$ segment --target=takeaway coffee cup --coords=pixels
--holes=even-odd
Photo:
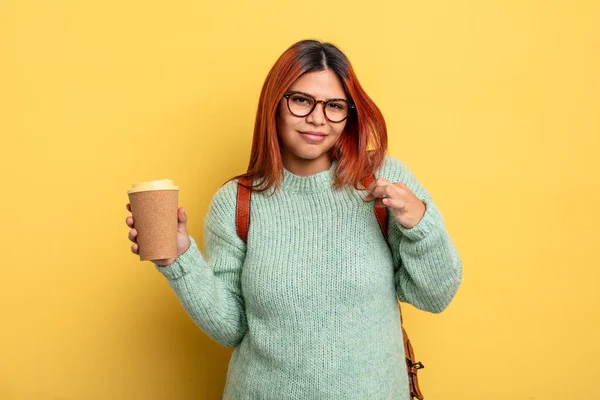
[[[173,258],[177,257],[178,194],[180,189],[170,179],[158,180],[136,183],[128,191],[129,200],[134,221],[134,227],[137,231],[136,241],[138,245],[140,261]]]

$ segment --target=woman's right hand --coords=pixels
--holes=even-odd
[[[191,244],[187,230],[187,216],[185,212],[185,208],[181,207],[178,210],[177,246],[177,257],[178,257],[187,251]],[[132,253],[139,255],[139,249],[136,241],[137,231],[134,227],[134,221],[133,216],[126,217],[126,224],[133,229],[131,229],[128,236],[129,240],[133,242],[131,249]],[[150,261],[160,266],[167,266],[175,262],[176,258],[165,259],[152,260]],[[130,213],[132,211],[129,203],[125,206]]]

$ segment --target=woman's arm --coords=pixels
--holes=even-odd
[[[395,278],[397,293],[400,300],[411,304],[420,309],[435,313],[443,311],[449,304],[455,295],[462,280],[462,262],[453,243],[446,230],[442,216],[427,190],[420,184],[404,164],[390,156],[386,156],[385,162],[376,175],[392,182],[403,182],[426,206],[425,213],[419,222],[414,226],[408,229],[398,222],[393,213],[389,211],[388,232],[388,239],[392,252],[395,268]]]
[[[218,342],[227,347],[236,347],[247,332],[247,324],[243,297],[240,283],[241,269],[245,258],[246,246],[237,235],[235,225],[235,213],[237,182],[231,181],[219,189],[213,198],[204,225],[205,250],[204,259],[194,239],[190,236],[191,246],[185,253],[178,257],[174,263],[166,267],[156,266],[157,270],[165,276],[188,314],[205,333]]]

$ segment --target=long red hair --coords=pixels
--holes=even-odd
[[[303,40],[292,45],[280,56],[268,74],[261,91],[255,122],[251,154],[247,172],[229,179],[247,179],[258,182],[254,184],[253,191],[263,192],[273,187],[277,190],[281,184],[283,165],[281,143],[277,135],[276,122],[278,105],[286,91],[302,74],[329,69],[336,73],[350,101],[355,107],[348,117],[343,133],[330,151],[333,159],[339,161],[334,174],[336,187],[340,188],[346,185],[351,185],[358,189],[363,178],[370,175],[382,165],[387,149],[387,127],[381,111],[363,89],[359,82],[347,57],[335,45],[312,40]]]

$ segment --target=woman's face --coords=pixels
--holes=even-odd
[[[304,117],[298,117],[292,114],[288,108],[286,97],[280,100],[276,121],[277,132],[283,146],[283,163],[285,168],[295,174],[304,176],[313,174],[328,169],[331,165],[331,157],[329,151],[340,137],[344,129],[347,120],[335,123],[330,121],[325,117],[322,103],[318,103],[310,114]],[[348,99],[336,74],[330,70],[305,73],[293,83],[288,90],[301,92],[311,95],[317,100],[340,99]]]

